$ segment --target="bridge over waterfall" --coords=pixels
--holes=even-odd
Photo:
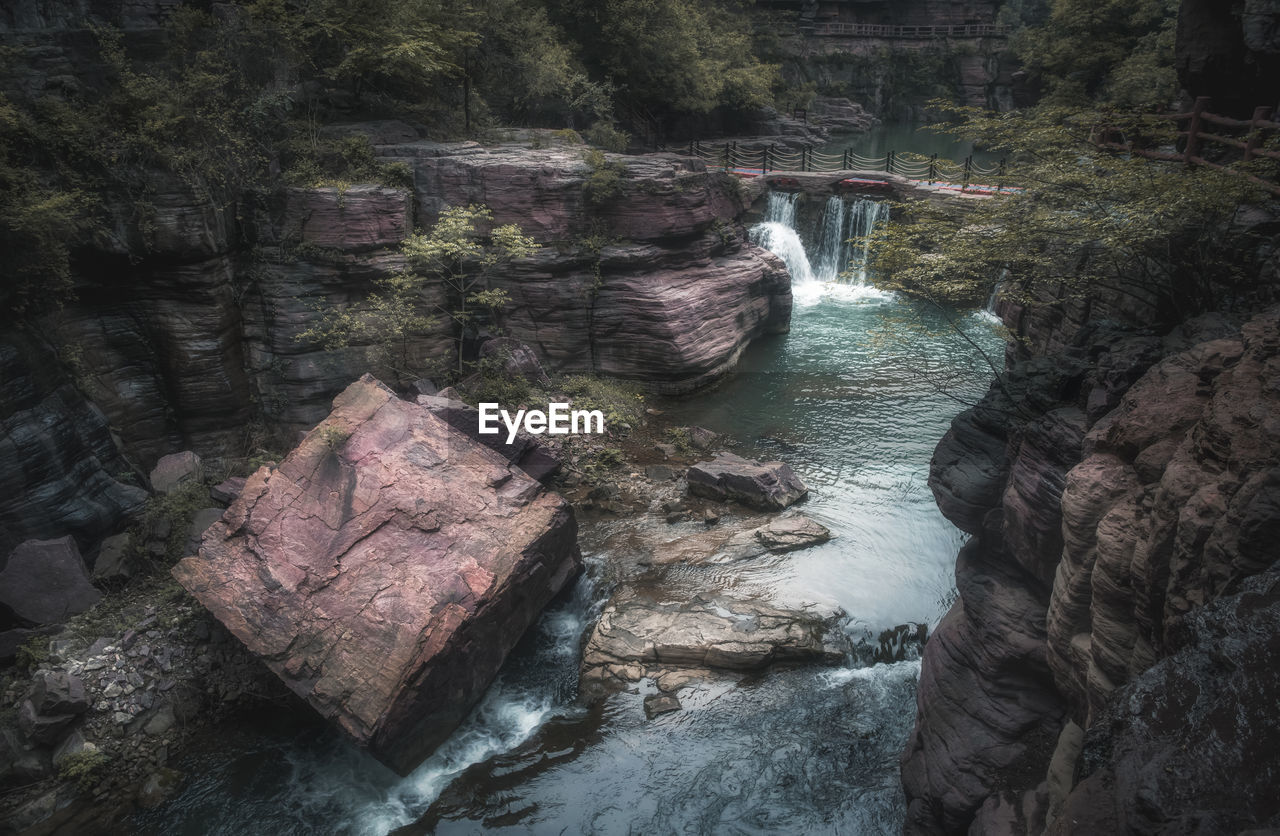
[[[862,174],[881,172],[902,177],[916,183],[978,195],[1008,193],[1020,190],[1005,183],[1005,161],[984,165],[975,161],[971,155],[960,162],[940,158],[937,154],[929,156],[914,153],[890,151],[882,156],[868,157],[846,150],[841,153],[828,153],[811,147],[789,148],[772,145],[750,148],[742,147],[735,141],[709,143],[693,140],[684,147],[672,147],[667,150],[696,157],[706,162],[709,167],[733,172],[744,177],[759,177],[767,174],[842,173],[854,178]]]

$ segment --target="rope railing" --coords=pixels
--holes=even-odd
[[[979,178],[996,180],[995,191],[1004,190],[1005,161],[985,165],[974,161],[971,155],[961,162],[913,153],[890,151],[883,155],[873,157],[846,150],[838,154],[808,147],[782,148],[772,145],[755,148],[741,148],[736,141],[709,143],[693,140],[681,152],[700,159],[712,167],[732,171],[747,177],[776,173],[825,173],[882,171],[912,180],[947,186],[959,183],[962,191],[966,190]]]
[[[819,22],[813,24],[811,30],[813,34],[821,36],[894,38],[911,39],[936,39],[962,37],[993,37],[1004,38],[1010,34],[1011,27],[1002,25],[986,24],[971,24],[912,26],[833,22]]]

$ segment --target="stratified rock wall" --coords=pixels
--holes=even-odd
[[[707,171],[699,161],[670,156],[610,158],[623,171],[617,195],[589,204],[584,186],[591,172],[580,149],[482,149],[470,144],[444,146],[424,141],[379,147],[379,153],[412,165],[415,190],[372,185],[301,189],[247,195],[239,210],[202,203],[177,179],[149,174],[154,217],[144,229],[131,222],[128,202],[112,204],[117,235],[76,261],[76,298],[39,323],[48,353],[62,358],[45,366],[68,394],[44,405],[69,432],[116,440],[120,453],[94,447],[99,461],[127,455],[133,464],[101,468],[81,454],[75,465],[24,466],[13,456],[0,478],[21,488],[0,499],[0,515],[14,542],[72,531],[87,545],[120,524],[122,511],[139,503],[106,483],[134,470],[145,472],[164,454],[185,448],[213,458],[243,451],[255,421],[279,431],[308,429],[326,414],[331,398],[367,370],[387,371],[374,346],[358,343],[334,352],[308,332],[333,311],[357,309],[383,279],[407,268],[399,246],[417,224],[429,225],[444,206],[485,203],[500,223],[517,223],[543,245],[535,257],[505,267],[491,282],[512,295],[500,326],[533,348],[551,371],[596,373],[636,380],[657,391],[684,392],[708,383],[730,370],[752,338],[787,331],[791,311],[790,278],[779,259],[747,242],[737,219],[747,206],[732,177]],[[448,359],[456,344],[446,312],[456,305],[441,284],[428,282],[420,311],[437,316],[435,329],[409,339],[398,363],[419,368]],[[20,422],[37,413],[22,411],[8,415],[14,439],[36,432]],[[56,497],[48,511],[28,507],[40,497]],[[79,447],[66,443],[59,455],[74,456]],[[81,428],[84,407],[96,416]],[[82,515],[59,529],[57,519]]]
[[[909,803],[908,833],[987,832],[1154,832],[1162,822],[1180,822],[1174,832],[1215,832],[1275,824],[1268,779],[1280,770],[1278,749],[1255,745],[1250,730],[1270,741],[1277,731],[1268,713],[1280,697],[1268,655],[1277,644],[1271,604],[1276,583],[1249,580],[1275,571],[1280,533],[1280,307],[1237,326],[1214,314],[1189,321],[1162,338],[1109,325],[1085,325],[1070,342],[1050,335],[1059,352],[1018,361],[978,408],[958,416],[934,459],[931,481],[943,513],[975,536],[956,562],[959,597],[925,650],[920,688],[918,723],[902,765]],[[1076,727],[1086,730],[1082,752]]]

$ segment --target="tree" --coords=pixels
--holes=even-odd
[[[404,252],[415,269],[439,276],[450,296],[449,306],[436,306],[454,322],[458,344],[458,372],[464,369],[462,346],[467,331],[475,326],[477,309],[487,310],[496,321],[500,309],[511,300],[506,290],[489,288],[489,283],[495,269],[506,262],[531,255],[540,247],[515,224],[496,226],[486,236],[481,229],[494,221],[491,210],[481,205],[447,208],[429,233],[412,235],[404,244]]]
[[[1137,107],[1167,106],[1178,92],[1173,66],[1173,39],[1179,0],[1052,0],[1048,20],[1020,34],[1015,40],[1015,50],[1029,70],[1047,89],[1048,99],[1056,105],[1086,106],[1101,99],[1113,102],[1124,98]]]
[[[401,247],[413,270],[398,272],[378,281],[376,289],[359,304],[350,308],[324,310],[318,323],[298,334],[296,340],[316,342],[329,352],[357,345],[374,346],[377,358],[403,385],[425,371],[414,364],[410,349],[412,338],[431,332],[438,324],[438,317],[426,312],[430,307],[449,318],[457,347],[456,370],[460,376],[465,369],[462,345],[467,331],[475,327],[477,310],[487,310],[494,319],[510,299],[506,291],[488,287],[494,270],[508,261],[529,256],[540,247],[515,224],[502,225],[484,232],[493,219],[491,210],[481,205],[447,208],[429,232],[411,235]],[[442,282],[447,296],[445,305],[428,301],[428,282]]]
[[[879,234],[873,248],[876,284],[944,304],[970,304],[985,298],[999,277],[1008,277],[1001,292],[1022,302],[1089,296],[1101,292],[1139,297],[1173,319],[1210,308],[1227,292],[1238,290],[1250,280],[1234,246],[1223,234],[1242,205],[1259,197],[1251,183],[1230,172],[1157,162],[1104,149],[1094,142],[1102,126],[1153,142],[1172,141],[1172,124],[1136,117],[1047,106],[993,117],[969,111],[969,119],[955,130],[989,148],[1009,154],[1012,162],[1007,178],[1023,187],[1019,193],[964,205],[922,201],[909,206]]]
[[[732,0],[705,2],[681,0],[551,0],[556,19],[574,32],[588,63],[618,87],[623,95],[644,108],[705,114],[718,107],[751,108],[768,103],[779,66],[762,62],[755,54],[751,20],[744,6]]]

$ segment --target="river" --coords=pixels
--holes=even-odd
[[[177,765],[192,778],[174,802],[135,821],[136,832],[157,834],[466,833],[495,830],[516,833],[884,833],[900,831],[903,810],[897,762],[914,720],[918,660],[868,666],[851,659],[842,667],[788,667],[681,690],[682,710],[647,720],[641,703],[650,685],[585,706],[576,699],[580,642],[604,602],[613,522],[585,523],[581,538],[588,572],[547,611],[515,652],[473,716],[410,777],[399,778],[311,718],[268,709]],[[710,392],[660,404],[674,420],[729,434],[747,455],[784,459],[804,478],[812,492],[802,510],[834,531],[833,541],[809,550],[751,561],[735,570],[732,585],[775,597],[840,606],[855,640],[903,622],[937,623],[952,595],[952,566],[963,537],[937,511],[926,483],[929,457],[961,401],[977,400],[992,373],[981,356],[954,334],[959,327],[998,357],[1000,342],[982,313],[934,311],[866,286],[859,245],[829,240],[883,220],[884,208],[861,201],[829,203],[812,229],[796,231],[794,197],[774,193],[753,237],[784,257],[792,269],[796,302],[790,334],[754,343],[733,376]],[[689,595],[705,581],[689,576]],[[844,276],[833,264],[855,264]]]

